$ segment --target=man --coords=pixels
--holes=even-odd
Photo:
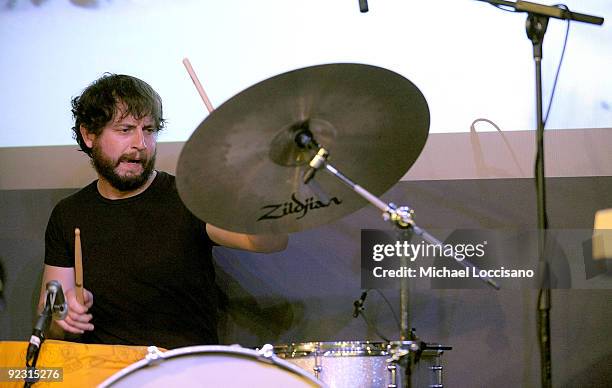
[[[49,334],[61,338],[63,334],[80,336],[82,342],[115,344],[156,345],[167,348],[217,343],[216,322],[217,303],[211,254],[213,243],[235,248],[259,252],[277,251],[286,248],[287,236],[255,236],[231,232],[200,221],[188,211],[179,199],[173,175],[154,170],[157,135],[164,126],[161,98],[148,84],[132,76],[105,74],[71,102],[75,120],[74,135],[82,150],[89,156],[99,179],[57,204],[50,217],[45,236],[45,263],[39,309],[44,306],[45,284],[51,280],[60,280],[69,305],[69,314],[65,320],[53,322]],[[74,228],[80,228],[85,291],[84,306],[78,303],[75,296],[74,243]]]

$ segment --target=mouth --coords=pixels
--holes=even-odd
[[[117,166],[121,169],[125,169],[126,173],[128,171],[139,171],[143,169],[144,167],[144,162],[146,162],[142,159],[136,158],[121,158],[118,163]]]
[[[123,158],[120,158],[119,163],[134,164],[143,164],[144,162],[144,160],[140,158],[125,157],[121,157]]]

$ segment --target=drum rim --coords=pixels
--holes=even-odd
[[[312,355],[316,355],[318,350],[320,356],[327,357],[376,356],[389,356],[388,343],[379,341],[360,341],[348,340],[346,341],[323,341],[296,343],[280,344],[274,345],[274,353],[278,355],[282,358],[289,358],[306,357]]]
[[[117,372],[102,382],[99,386],[100,388],[109,387],[138,370],[145,368],[150,364],[155,364],[162,363],[168,359],[197,354],[226,354],[239,355],[243,357],[251,358],[259,362],[271,364],[280,367],[285,370],[296,374],[321,387],[327,386],[305,370],[275,355],[265,357],[254,350],[237,346],[209,345],[198,345],[173,349],[162,353],[158,360],[152,361],[146,358],[136,362]]]

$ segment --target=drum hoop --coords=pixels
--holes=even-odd
[[[426,357],[431,357],[440,356],[447,350],[451,350],[452,347],[440,344],[434,343],[427,343],[427,348],[421,350],[421,354]],[[388,350],[392,353],[397,349],[407,345],[414,341],[391,341],[388,345]]]
[[[198,354],[231,354],[253,359],[264,364],[270,364],[278,366],[287,371],[292,372],[322,387],[326,387],[323,383],[302,369],[274,355],[265,357],[253,350],[236,346],[206,345],[195,346],[179,348],[167,351],[162,354],[159,359],[152,361],[145,358],[130,365],[111,376],[99,385],[100,388],[109,387],[129,375],[138,370],[143,369],[149,366],[161,364],[166,360],[173,358]]]
[[[310,342],[302,343],[280,344],[274,346],[274,353],[283,358],[305,357],[318,354],[325,357],[378,356],[389,356],[387,344],[382,342],[358,341],[336,341],[334,342]]]

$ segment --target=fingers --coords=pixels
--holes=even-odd
[[[61,327],[65,331],[76,334],[82,334],[86,331],[90,331],[94,330],[94,325],[87,322],[91,319],[91,315],[88,315],[88,317],[80,318],[78,319],[87,319],[84,321],[80,320],[76,320],[69,315],[64,320],[60,321],[55,321],[57,325]]]
[[[89,291],[86,289],[84,289],[84,301],[85,305],[89,310],[93,304],[93,294]]]
[[[94,325],[90,323],[92,315],[87,313],[88,309],[93,305],[93,294],[89,291],[85,289],[84,292],[84,301],[85,305],[81,305],[76,298],[75,290],[72,289],[67,291],[65,295],[68,303],[68,314],[64,320],[59,321],[55,321],[62,329],[68,332],[76,334],[82,334],[86,331],[90,331],[94,330]]]
[[[85,288],[84,291],[84,305],[80,304],[77,300],[75,290],[71,289],[66,292],[65,294],[68,304],[70,311],[74,311],[78,313],[83,314],[87,312],[89,308],[93,305],[93,294]]]
[[[94,325],[90,323],[93,315],[85,313],[80,313],[75,311],[71,311],[69,307],[69,312],[65,319],[60,321],[60,320],[54,321],[63,329],[71,333],[80,334],[84,333],[84,331],[90,331],[94,330]]]

